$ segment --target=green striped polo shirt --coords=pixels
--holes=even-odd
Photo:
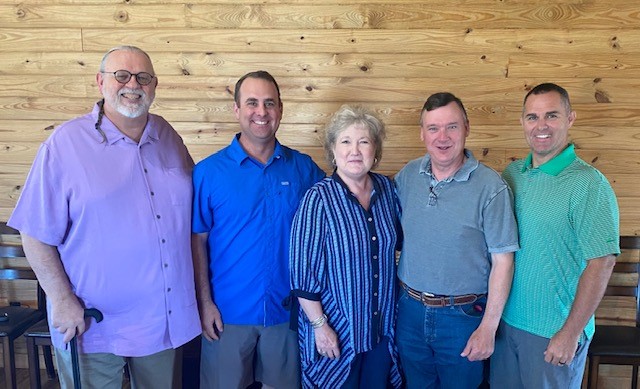
[[[588,260],[610,254],[619,254],[619,212],[615,195],[608,181],[599,171],[576,156],[574,147],[571,143],[560,154],[537,168],[532,168],[532,155],[512,163],[503,171],[503,176],[512,188],[519,231],[521,249],[515,253],[515,271],[512,289],[503,314],[503,320],[512,326],[549,339],[562,327],[568,316],[576,294],[579,279],[587,264]],[[592,338],[594,331],[594,320],[592,316],[584,330],[583,337]]]

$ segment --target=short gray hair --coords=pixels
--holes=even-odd
[[[100,67],[100,71],[103,72],[105,71],[107,58],[111,55],[110,54],[116,51],[125,51],[136,52],[142,54],[148,58],[153,70],[153,63],[149,55],[143,50],[135,46],[126,45],[117,46],[112,48],[106,52],[101,61]],[[153,72],[155,76],[155,71],[153,71]]]
[[[364,107],[358,106],[343,105],[339,110],[334,113],[325,128],[325,134],[324,147],[327,160],[332,167],[336,168],[333,150],[340,133],[344,130],[353,125],[357,125],[367,129],[372,140],[375,150],[375,160],[372,169],[376,168],[382,157],[383,146],[383,142],[386,137],[386,132],[384,123],[371,111]]]

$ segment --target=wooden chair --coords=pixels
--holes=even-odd
[[[44,360],[48,378],[52,380],[56,378],[55,370],[53,365],[52,350],[52,342],[46,317],[27,329],[24,333],[26,341],[29,367],[30,389],[40,389],[41,386],[39,351],[39,347],[42,347]]]
[[[638,275],[640,267],[638,255],[634,251],[635,257],[632,262],[617,262],[614,269],[614,275],[618,275],[624,278],[634,278],[633,283],[625,286],[609,285],[604,296],[627,296],[635,298],[635,326],[613,325],[596,325],[596,331],[588,352],[589,363],[588,368],[588,389],[597,389],[599,364],[631,365],[633,374],[631,379],[632,389],[637,389],[638,385],[637,379],[640,362],[640,307]],[[640,249],[640,236],[627,236],[620,238],[621,251]]]
[[[23,280],[36,282],[37,296],[37,307],[24,306],[10,300],[11,305],[0,307],[0,341],[2,345],[5,377],[5,388],[16,389],[16,377],[14,343],[15,339],[22,335],[27,328],[45,316],[45,305],[44,294],[38,283],[34,272],[24,262],[20,265],[16,262],[21,262],[25,256],[21,245],[16,243],[16,240],[3,238],[0,242],[0,280],[9,281],[16,284]],[[19,241],[18,231],[14,230],[2,223],[0,227],[0,235],[15,235]]]

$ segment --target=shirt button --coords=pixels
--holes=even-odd
[[[372,218],[370,217],[367,219],[370,223],[372,220]]]
[[[154,196],[155,195],[153,191],[150,192],[151,196]]]
[[[374,274],[374,278],[378,279],[376,278],[378,278],[378,274]]]
[[[162,217],[160,215],[156,215],[157,219],[160,219]]]
[[[171,309],[170,311],[169,309],[168,314],[171,315],[172,313]]]
[[[374,316],[377,316],[378,315],[378,311],[375,311],[374,314]]]
[[[376,235],[375,237],[374,235],[372,238],[372,241],[376,241],[377,239]]]
[[[377,254],[376,256],[375,254],[373,257],[374,260],[377,260],[378,258]]]
[[[167,268],[168,266],[168,264],[166,263],[164,263],[164,267]]]
[[[375,292],[372,294],[377,297],[379,295],[377,294],[379,293]]]
[[[148,172],[146,168],[144,168],[144,172],[147,173]]]
[[[167,292],[170,292],[171,290],[170,286],[168,289],[167,287]]]
[[[167,241],[164,239],[162,239],[161,242],[164,243]]]

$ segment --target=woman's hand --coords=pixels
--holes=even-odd
[[[338,343],[338,339],[337,335],[334,330],[330,327],[328,323],[326,323],[318,328],[314,329],[316,346],[318,352],[321,356],[330,358],[331,359],[336,359],[340,357],[340,348]]]

